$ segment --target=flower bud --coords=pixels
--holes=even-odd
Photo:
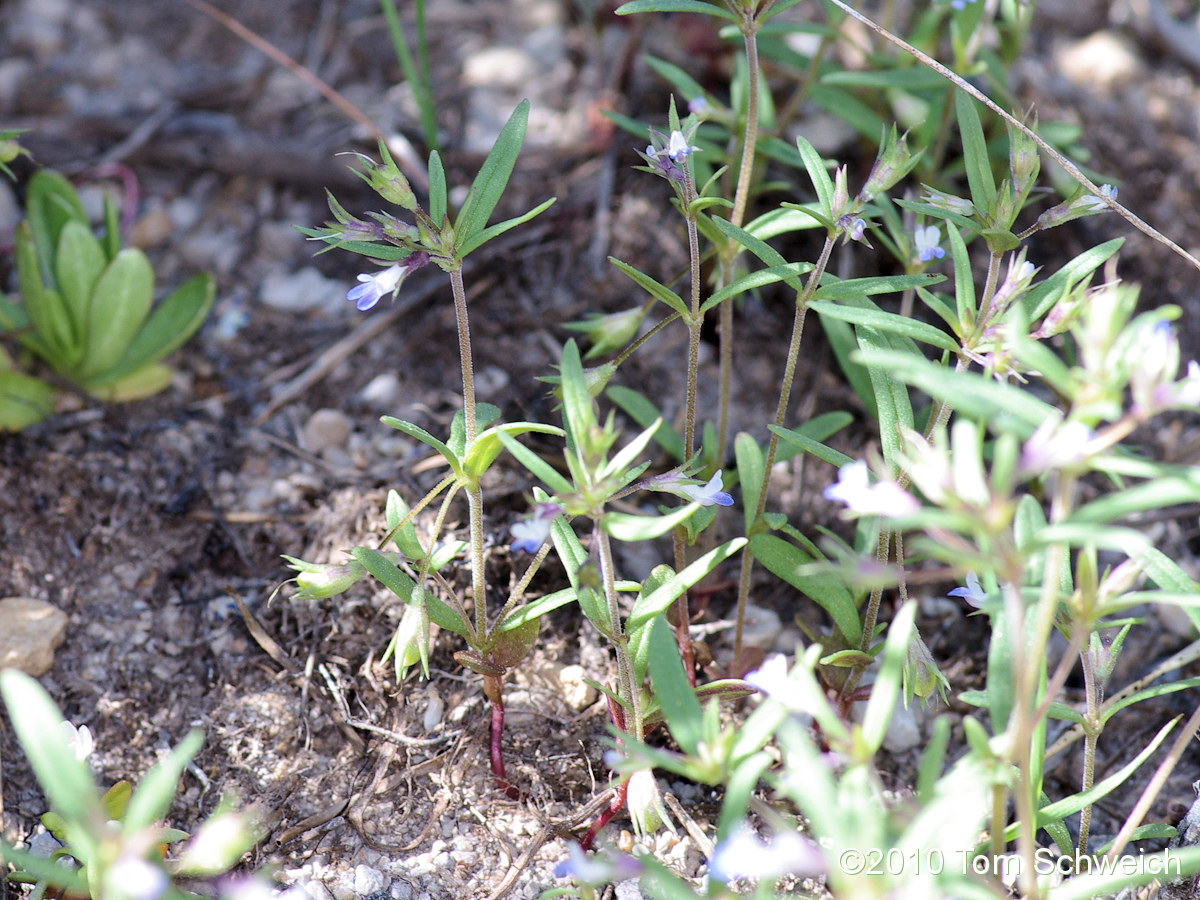
[[[414,211],[417,207],[415,195],[409,183],[393,160],[385,143],[381,140],[378,146],[383,163],[377,163],[365,154],[355,153],[364,169],[356,174],[362,179],[385,200],[409,211]]]
[[[355,559],[340,565],[311,563],[294,557],[284,556],[290,568],[299,573],[295,580],[300,589],[296,596],[300,600],[324,599],[341,594],[366,575],[366,568]]]
[[[898,137],[894,125],[889,136],[885,137],[872,170],[860,194],[860,200],[868,201],[877,194],[891,188],[916,165],[920,155],[912,154],[906,142],[907,133]]]
[[[949,684],[945,676],[941,673],[928,648],[918,633],[914,632],[907,648],[906,660],[902,673],[902,683],[906,704],[914,695],[924,701],[929,699],[936,692],[943,701]]]
[[[1106,200],[1116,201],[1118,189],[1111,184],[1101,185],[1100,195],[1092,195],[1085,192],[1080,192],[1070,200],[1062,202],[1041,214],[1037,221],[1037,225],[1044,230],[1075,219],[1104,212],[1110,210]]]
[[[675,830],[664,805],[654,773],[649,770],[638,770],[629,777],[626,803],[635,831],[641,838],[654,833],[665,824],[674,834]]]
[[[1010,153],[1010,169],[1015,190],[1021,195],[1027,194],[1033,187],[1040,169],[1040,158],[1035,140],[1020,129],[1010,126],[1009,131]],[[1037,127],[1035,119],[1032,127]]]
[[[973,217],[977,211],[971,200],[963,198],[923,185],[926,192],[920,199],[925,203],[946,211],[966,217]]]
[[[623,348],[636,336],[646,312],[644,305],[610,314],[592,317],[583,321],[567,323],[566,328],[585,334],[592,345],[584,359],[607,355]]]

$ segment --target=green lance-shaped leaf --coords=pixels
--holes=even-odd
[[[86,224],[76,221],[68,221],[60,233],[55,261],[55,274],[58,287],[71,321],[73,338],[76,343],[80,342],[93,287],[108,263],[105,252]]]
[[[973,202],[988,218],[995,212],[997,191],[993,175],[985,137],[975,101],[963,91],[955,91],[956,111],[963,148],[965,166]]]
[[[572,338],[564,345],[561,362],[561,381],[563,404],[563,417],[567,433],[568,447],[577,448],[596,423],[595,414],[592,403],[576,342]]]
[[[440,229],[445,221],[447,206],[447,185],[444,167],[439,153],[435,149],[429,156],[429,216],[436,227]]]
[[[736,538],[708,552],[676,574],[672,574],[636,600],[628,620],[628,627],[631,632],[643,626],[652,618],[665,610],[684,592],[714,570],[722,562],[747,544],[745,538]]]
[[[18,224],[15,236],[15,257],[19,286],[24,304],[24,309],[39,341],[46,351],[45,360],[58,371],[68,370],[77,363],[83,348],[75,341],[68,311],[59,293],[44,283],[35,244],[29,222]]]
[[[211,275],[204,273],[191,278],[157,304],[116,365],[109,371],[101,374],[93,383],[105,384],[164,359],[191,338],[207,318],[214,300],[215,285]]]
[[[800,135],[796,140],[797,148],[803,159],[807,172],[816,192],[823,216],[831,221],[833,217],[832,207],[834,188],[833,182],[829,175],[824,160],[810,142]]]
[[[959,342],[950,335],[930,324],[908,317],[866,307],[846,306],[823,300],[816,300],[812,305],[813,309],[825,315],[858,325],[865,325],[877,330],[897,334],[953,352],[958,352]]]
[[[198,728],[190,732],[178,746],[151,768],[130,799],[123,826],[124,835],[131,836],[159,822],[167,813],[173,801],[180,777],[188,764],[198,752],[203,742],[203,734]]]
[[[742,488],[746,535],[751,534],[754,524],[765,472],[765,457],[762,449],[756,440],[749,433],[739,432],[735,439],[735,451],[738,475]]]
[[[455,224],[457,250],[461,258],[465,243],[485,228],[508,183],[524,140],[530,105],[528,100],[523,100],[516,108],[503,128],[474,180]]]
[[[649,670],[657,702],[662,710],[669,730],[681,748],[689,754],[696,754],[702,732],[703,711],[686,676],[677,644],[670,627],[661,615],[651,622],[649,637]]]
[[[864,360],[871,380],[879,421],[881,445],[884,457],[893,473],[898,470],[903,449],[901,430],[914,428],[913,412],[910,399],[906,385],[895,378],[885,367],[875,366]],[[889,347],[896,350],[899,341],[882,332],[863,326],[856,326],[859,347],[866,351]]]
[[[376,578],[407,604],[419,606],[422,599],[430,619],[438,625],[472,640],[474,636],[474,630],[446,603],[427,591],[419,590],[415,581],[399,569],[388,555],[370,548],[356,547],[350,552]]]
[[[461,259],[479,247],[511,229],[532,219],[546,210],[556,202],[556,198],[550,198],[521,215],[510,218],[485,228],[469,238],[458,242],[459,246],[458,251]]]
[[[852,593],[837,575],[829,572],[809,574],[803,570],[816,560],[791,543],[771,534],[757,534],[750,539],[750,552],[768,570],[796,588],[826,610],[850,646],[857,646],[861,643],[862,627]]]
[[[53,809],[66,820],[79,823],[103,823],[104,819],[96,785],[87,765],[76,758],[60,727],[63,717],[46,691],[31,677],[16,669],[0,671],[0,690],[18,739]]]
[[[466,436],[465,413],[464,409],[458,409],[452,419],[449,438],[446,443],[454,454],[461,459],[466,451]],[[501,410],[493,404],[479,403],[476,406],[476,424],[477,432],[490,426],[500,418]]]
[[[531,432],[561,436],[566,434],[561,428],[529,422],[506,423],[489,429],[478,436],[467,453],[464,463],[464,471],[469,478],[478,479],[492,464],[503,448],[500,436],[502,434],[510,437]]]
[[[678,294],[628,264],[613,257],[609,257],[610,262],[627,275],[656,299],[662,302],[674,311],[678,313],[687,321],[690,317],[690,312],[687,305]]]
[[[628,15],[638,13],[663,12],[682,12],[702,14],[736,21],[734,14],[724,7],[702,0],[633,0],[619,7],[615,12],[619,15]]]
[[[84,379],[105,373],[114,367],[127,351],[135,336],[147,319],[153,299],[154,273],[149,261],[143,252],[133,247],[118,253],[95,284],[89,304],[84,335],[84,355],[77,369],[78,378]]]
[[[456,476],[462,477],[462,464],[460,458],[444,443],[417,425],[389,416],[385,416],[381,418],[382,423],[405,433],[437,451],[447,462]]]
[[[624,542],[632,542],[648,540],[661,536],[681,524],[700,508],[700,503],[690,503],[667,515],[655,516],[643,516],[614,512],[606,512],[600,520],[600,526],[614,538]]]
[[[88,218],[76,191],[70,182],[62,175],[51,170],[39,170],[30,179],[26,200],[26,214],[38,255],[45,267],[42,273],[47,279],[54,276],[52,265],[60,234],[67,222],[76,221],[87,225]]]

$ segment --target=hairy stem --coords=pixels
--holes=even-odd
[[[831,255],[836,239],[828,235],[820,255],[801,292],[797,297],[792,330],[774,423],[778,427],[784,427],[794,381],[807,310]],[[739,576],[734,649],[734,668],[738,670],[742,650],[745,615],[753,567],[753,557],[743,549]],[[769,440],[762,480],[752,522],[756,521],[765,512],[770,476],[778,450],[779,436],[772,430]]]

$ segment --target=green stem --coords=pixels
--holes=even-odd
[[[457,326],[464,402],[464,455],[468,454],[476,436],[477,431],[472,349],[465,289],[460,268],[450,271]],[[487,633],[487,623],[482,490],[477,480],[471,478],[465,486],[468,498],[471,573],[476,633],[482,635]]]
[[[629,731],[636,740],[641,740],[643,733],[643,719],[639,686],[634,681],[634,667],[629,656],[628,639],[623,630],[617,593],[615,571],[609,536],[597,523],[595,531],[602,581],[611,627],[611,637],[616,654],[619,680],[633,713],[633,728]]]
[[[756,36],[758,28],[755,5],[749,3],[739,24],[743,36],[747,62],[747,108],[737,186],[730,218],[731,223],[739,227],[743,224],[748,206],[757,143],[759,110],[759,66]],[[732,379],[734,330],[733,317],[733,298],[721,304],[719,311],[719,401],[717,435],[717,463],[723,464],[727,448]],[[721,256],[722,286],[731,284],[740,246],[731,239]]]
[[[789,347],[774,423],[778,427],[784,427],[794,381],[807,310],[815,293],[822,275],[826,268],[836,241],[833,236],[827,236],[819,258],[797,298]],[[739,578],[734,649],[734,668],[738,668],[742,650],[745,615],[754,561],[750,553],[743,549]],[[770,476],[777,454],[779,437],[775,431],[771,431],[759,493],[752,522],[756,522],[765,513]]]

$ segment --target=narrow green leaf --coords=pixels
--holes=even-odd
[[[689,101],[698,97],[704,97],[706,93],[701,85],[682,68],[650,54],[644,54],[643,59],[649,67],[655,71],[658,75],[683,94]]]
[[[610,261],[620,270],[627,275],[652,296],[665,304],[674,311],[679,313],[686,321],[690,318],[690,312],[687,306],[680,296],[652,278],[629,265],[613,257],[609,257]]]
[[[695,756],[702,733],[703,711],[687,678],[673,632],[665,620],[660,616],[654,619],[650,626],[649,670],[656,698],[663,712],[670,733],[685,752]]]
[[[380,419],[382,423],[405,433],[437,451],[447,462],[456,475],[462,477],[462,463],[458,456],[444,443],[417,425],[389,416],[385,416]]]
[[[628,620],[628,627],[631,631],[641,627],[655,616],[664,611],[682,594],[714,570],[722,562],[746,545],[745,538],[736,538],[710,551],[684,568],[681,572],[672,575],[654,589],[636,600]]]
[[[743,506],[746,534],[750,534],[753,528],[765,473],[765,456],[757,441],[749,433],[739,432],[735,439],[735,449],[738,477],[742,487]]]
[[[652,516],[643,516],[614,512],[606,512],[600,522],[601,527],[614,538],[621,541],[632,542],[647,540],[658,537],[670,531],[688,518],[700,508],[699,503],[692,502],[666,515]]]
[[[865,307],[845,306],[823,300],[813,302],[811,308],[831,317],[859,325],[869,326],[878,330],[897,334],[956,353],[960,348],[959,342],[952,337],[934,326],[916,319]]]
[[[964,163],[973,201],[976,208],[991,216],[995,209],[997,193],[985,136],[974,99],[960,89],[955,91],[956,111],[963,148]]]
[[[430,152],[428,169],[429,173],[429,215],[436,227],[440,229],[446,220],[447,202],[447,185],[445,172],[440,155],[436,149]]]
[[[460,257],[466,253],[462,248],[468,240],[484,230],[509,181],[524,140],[530,105],[528,100],[521,100],[501,131],[477,175],[455,222],[456,242]]]
[[[865,296],[888,293],[899,293],[910,288],[929,287],[945,280],[945,276],[935,273],[926,272],[910,275],[878,276],[839,280],[826,273],[820,286],[814,294],[814,298],[832,301],[856,301]]]
[[[89,768],[77,759],[64,739],[60,726],[64,718],[48,694],[35,679],[16,669],[0,670],[0,689],[17,737],[54,811],[69,821],[95,821],[95,817],[102,815],[97,788]]]
[[[864,358],[872,384],[878,415],[881,445],[884,458],[893,473],[898,470],[904,450],[900,428],[911,429],[914,425],[912,406],[905,384],[895,378],[887,367],[872,365],[868,358]],[[866,352],[894,346],[885,334],[864,326],[857,326],[856,331],[860,348]]]
[[[701,304],[700,310],[702,314],[729,298],[739,296],[759,287],[782,281],[786,282],[798,292],[803,289],[799,286],[798,276],[812,270],[812,263],[793,263],[757,270],[741,277],[713,294]]]
[[[396,566],[392,559],[383,553],[367,547],[354,547],[351,553],[371,574],[405,603],[419,607],[424,605],[431,620],[441,627],[454,632],[470,640],[474,638],[474,630],[451,607],[431,593],[418,587],[415,581]]]
[[[149,261],[143,252],[135,248],[128,248],[118,253],[96,282],[88,306],[84,340],[84,355],[76,371],[81,379],[108,373],[128,350],[135,336],[146,321],[153,301],[154,273]]]
[[[199,751],[203,741],[203,731],[194,728],[168,755],[160,760],[149,770],[132,795],[122,826],[123,834],[129,839],[160,821],[167,813],[174,799],[179,781],[187,765]]]
[[[797,136],[796,141],[797,148],[803,159],[808,174],[818,198],[823,215],[828,219],[832,220],[833,216],[832,203],[834,185],[824,160],[812,144],[802,136]]]
[[[633,0],[617,8],[616,15],[628,15],[638,13],[663,12],[681,12],[702,14],[736,21],[736,17],[727,9],[702,0]]]
[[[467,240],[459,240],[459,256],[463,257],[507,231],[528,221],[539,215],[555,203],[557,198],[550,198],[527,212],[518,216],[508,219],[485,228]]]
[[[1035,428],[1048,418],[1058,415],[1057,410],[1023,390],[970,372],[957,372],[909,353],[892,350],[863,349],[859,358],[864,365],[885,370],[894,378],[918,388],[936,399],[944,400],[971,416],[985,419],[996,431],[1016,433],[1019,437],[1027,438]]]
[[[18,225],[15,236],[15,258],[19,285],[26,313],[40,342],[50,352],[46,361],[58,371],[65,371],[76,364],[82,351],[81,345],[75,341],[69,315],[61,298],[54,289],[46,287],[42,277],[37,251],[29,223],[24,221]]]
[[[771,431],[779,435],[781,439],[794,445],[814,456],[839,468],[844,465],[854,462],[853,458],[811,438],[796,430],[780,428],[773,425],[769,427]]]
[[[495,628],[495,632],[501,633],[516,628],[533,619],[537,619],[549,612],[575,601],[576,595],[574,588],[566,588],[549,594],[518,608],[511,613]]]
[[[489,428],[478,436],[467,454],[463,464],[464,471],[469,477],[476,479],[486,472],[503,448],[500,438],[500,433],[512,437],[530,432],[562,436],[566,433],[562,429],[554,426],[525,422],[517,422]]]
[[[1106,494],[1100,498],[1078,508],[1071,516],[1069,521],[1075,523],[1101,523],[1114,521],[1145,510],[1163,508],[1193,502],[1200,498],[1200,468],[1188,467],[1125,490]]]
[[[586,435],[596,422],[594,409],[576,342],[571,338],[563,347],[560,370],[563,405],[563,416],[570,448],[577,447],[581,438]]]
[[[752,555],[770,571],[816,602],[828,613],[849,645],[858,646],[861,642],[861,623],[853,596],[840,577],[833,573],[801,574],[801,569],[814,561],[812,557],[789,542],[770,534],[757,534],[750,539],[749,548]]]
[[[858,345],[853,326],[843,321],[818,315],[818,319],[844,375],[869,416],[878,421],[878,415],[872,385],[867,368],[857,361]]]
[[[68,179],[53,170],[43,169],[37,171],[30,179],[26,196],[26,212],[27,220],[38,255],[47,267],[51,265],[62,228],[71,220],[87,224],[88,218],[76,191]],[[47,277],[53,277],[53,271],[48,268],[41,273]]]
[[[1034,285],[1021,301],[1030,321],[1035,321],[1050,310],[1065,294],[1115,254],[1124,243],[1124,239],[1116,238],[1084,251],[1043,281]]]
[[[496,437],[512,456],[532,474],[543,482],[552,493],[568,495],[574,491],[570,481],[534,452],[503,431],[497,431]]]

